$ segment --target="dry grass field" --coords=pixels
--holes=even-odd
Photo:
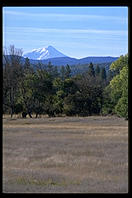
[[[113,117],[90,116],[92,117],[65,117],[29,119],[31,118],[24,119],[18,118],[10,119],[12,118],[3,118],[3,192],[28,193],[98,193],[128,193],[128,122],[123,119],[112,116]]]

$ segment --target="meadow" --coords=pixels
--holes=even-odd
[[[119,118],[115,116],[107,116],[71,117],[57,117],[51,118],[45,117],[34,119],[36,118],[28,118],[24,119],[15,117],[11,119],[10,117],[3,117],[3,192],[10,193],[128,193],[128,121],[124,120],[124,118]]]

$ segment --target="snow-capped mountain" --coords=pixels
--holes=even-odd
[[[25,58],[28,57],[29,59],[36,60],[42,60],[51,58],[64,57],[68,57],[57,50],[53,47],[51,46],[47,46],[49,47],[43,48],[34,49],[31,51],[23,54],[24,59]]]

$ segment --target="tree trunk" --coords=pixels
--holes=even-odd
[[[26,112],[22,112],[22,117],[25,118],[26,118],[27,114]]]
[[[28,112],[30,118],[32,118],[32,116],[30,112]]]
[[[13,116],[13,109],[11,107],[11,119]]]

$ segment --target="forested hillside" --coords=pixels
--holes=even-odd
[[[46,66],[42,63],[37,63],[34,70],[28,58],[26,58],[24,63],[22,63],[21,58],[21,50],[17,49],[13,46],[10,46],[8,54],[10,54],[10,59],[4,52],[4,56],[3,79],[3,113],[9,113],[11,117],[15,114],[22,113],[23,118],[28,114],[32,119],[32,114],[35,113],[36,117],[40,114],[47,114],[50,116],[59,116],[63,115],[72,116],[82,116],[116,114],[122,117],[128,118],[128,55],[122,56],[117,60],[112,63],[108,72],[106,72],[106,67],[100,66],[99,64],[93,65],[92,62],[84,67],[86,67],[85,72],[74,72],[74,76],[73,73],[72,66],[68,65],[64,66],[61,66],[59,70],[57,66],[55,66],[50,63]]]

